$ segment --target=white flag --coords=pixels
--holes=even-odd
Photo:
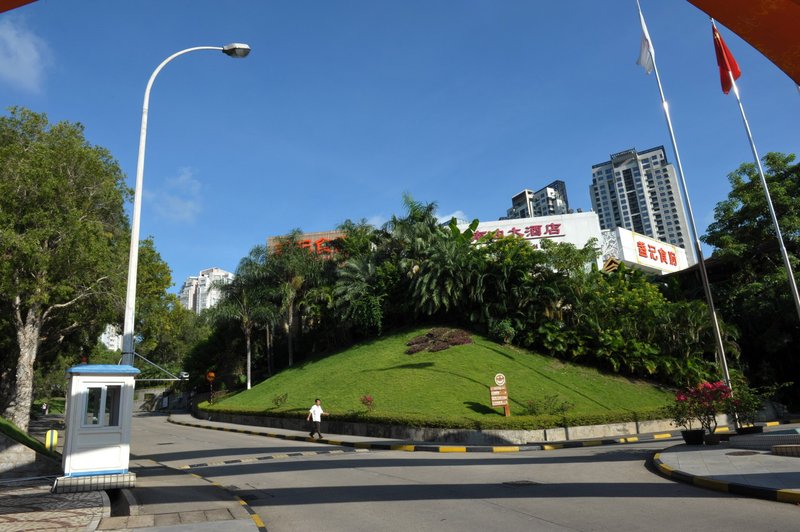
[[[654,70],[655,53],[651,43],[649,34],[641,9],[639,9],[640,19],[643,34],[642,35],[640,53],[636,63],[644,68],[647,74],[649,74]]]

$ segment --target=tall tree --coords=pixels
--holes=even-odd
[[[256,326],[261,322],[265,304],[265,271],[263,261],[265,255],[262,246],[256,246],[249,255],[241,260],[237,268],[235,277],[230,283],[217,285],[222,293],[222,298],[212,310],[212,315],[217,319],[222,319],[234,321],[239,325],[245,340],[246,360],[246,383],[247,389],[251,388],[252,347],[253,333]]]
[[[18,350],[13,393],[4,415],[24,430],[28,427],[33,387],[33,370],[39,346],[44,338],[61,335],[80,326],[79,320],[62,321],[64,315],[78,316],[80,309],[102,310],[112,304],[111,298],[123,280],[127,226],[123,206],[128,190],[119,166],[106,149],[87,143],[82,125],[63,122],[50,124],[45,115],[13,107],[8,116],[0,117],[0,302],[3,312],[9,314],[15,330]]]
[[[717,204],[715,211],[715,222],[710,225],[703,240],[716,248],[712,257],[721,263],[727,275],[723,281],[715,283],[714,289],[722,317],[739,327],[742,356],[749,367],[749,376],[762,384],[770,384],[796,374],[800,368],[796,352],[800,339],[800,329],[781,256],[755,164],[746,163],[728,176],[731,187],[727,199]],[[795,155],[769,152],[763,159],[766,179],[796,279],[800,271],[800,165],[794,163]],[[795,398],[800,400],[800,386],[795,386]]]
[[[323,270],[322,259],[313,253],[299,241],[300,231],[296,230],[286,237],[279,239],[275,249],[270,252],[267,260],[270,279],[274,281],[274,286],[279,292],[281,314],[283,318],[283,327],[287,337],[288,365],[292,366],[294,362],[294,342],[297,332],[297,326],[299,321],[301,305],[309,291],[316,287]]]

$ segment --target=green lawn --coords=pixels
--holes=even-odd
[[[53,397],[45,400],[48,404],[48,414],[65,414],[65,399],[62,395],[62,397]],[[41,410],[42,399],[34,401],[33,410],[34,412],[39,413]]]
[[[594,369],[567,363],[509,346],[498,344],[476,335],[472,344],[457,346],[435,353],[425,352],[409,355],[404,353],[407,340],[430,329],[421,328],[355,346],[340,353],[287,370],[247,390],[206,407],[212,411],[304,416],[316,397],[321,398],[323,407],[334,417],[439,426],[498,428],[515,428],[629,420],[635,418],[656,417],[655,410],[665,405],[672,396],[671,392],[653,384],[604,374]],[[540,401],[546,396],[555,396],[574,405],[565,416],[526,416],[526,404],[534,399]],[[506,375],[512,418],[504,418],[501,407],[490,408],[489,394],[496,372]],[[369,414],[359,398],[368,394],[374,398],[374,409]],[[275,407],[274,398],[287,393],[286,403]]]

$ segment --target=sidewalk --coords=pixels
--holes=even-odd
[[[795,504],[800,503],[800,457],[774,455],[768,450],[738,447],[730,442],[723,442],[718,445],[675,445],[655,454],[653,463],[660,473],[675,480],[714,490],[745,496]],[[746,436],[748,441],[758,440],[759,436]],[[774,438],[769,438],[769,432],[765,431],[766,442]],[[782,428],[796,428],[800,425],[788,425]]]
[[[94,492],[63,494],[52,494],[50,491],[54,478],[39,478],[35,479],[1,479],[0,484],[0,532],[28,532],[32,530],[95,530],[103,517],[109,514],[109,501],[105,492]]]

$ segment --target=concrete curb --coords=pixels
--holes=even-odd
[[[131,490],[127,488],[120,489],[121,500],[119,501],[120,505],[120,510],[123,515],[132,516],[139,516],[139,505]]]
[[[656,452],[651,459],[651,463],[662,476],[681,482],[712,490],[766,500],[795,504],[800,504],[800,491],[792,490],[783,490],[721,481],[706,477],[694,475],[672,468],[660,460],[661,452]]]
[[[319,439],[303,436],[299,436],[237,428],[214,426],[198,423],[190,423],[174,420],[169,416],[168,421],[174,424],[191,427],[240,433],[251,435],[294,441],[312,442],[364,450],[388,450],[409,452],[470,453],[500,453],[534,451],[547,451],[560,449],[622,444],[637,443],[675,438],[681,436],[680,432],[673,432],[657,433],[646,436],[636,436],[590,440],[510,446],[462,445],[393,443],[350,442],[325,438]],[[262,460],[312,454],[324,454],[330,451],[321,451],[308,453],[293,453],[282,455],[270,455],[257,459]],[[185,468],[206,467],[210,465],[221,465],[241,462],[241,460],[232,460],[217,464],[192,464]]]

